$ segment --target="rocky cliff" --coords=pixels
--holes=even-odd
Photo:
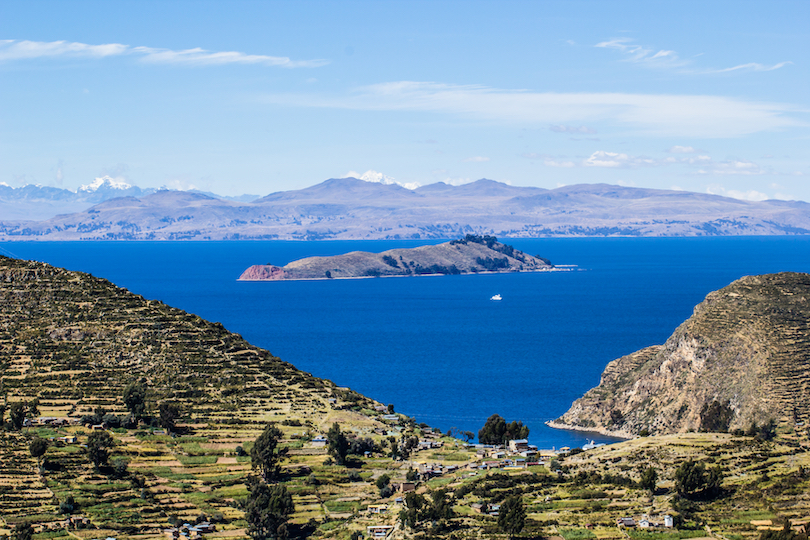
[[[678,328],[663,346],[650,347],[613,361],[605,369],[599,385],[577,400],[565,414],[550,424],[554,427],[595,430],[620,436],[633,436],[646,429],[653,435],[699,430],[713,419],[707,417],[712,409],[727,415],[727,429],[746,429],[754,422],[761,424],[773,419],[787,425],[801,425],[810,419],[810,403],[807,398],[810,387],[810,274],[781,273],[770,275],[744,277],[720,290],[711,293],[694,310],[693,315]]]
[[[495,237],[468,235],[462,239],[435,245],[389,250],[381,253],[357,252],[328,257],[310,257],[292,262],[283,267],[271,265],[254,265],[245,270],[238,280],[248,281],[345,278],[439,274],[462,274],[488,272],[541,271],[554,268],[548,260],[529,255],[497,241]]]

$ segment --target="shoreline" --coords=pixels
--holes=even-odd
[[[553,421],[546,421],[544,424],[554,429],[558,429],[568,431],[596,433],[603,436],[626,440],[631,440],[638,437],[627,432],[619,431],[613,431],[598,427],[588,428],[570,425]]]

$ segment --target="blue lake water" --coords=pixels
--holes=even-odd
[[[247,266],[260,263],[282,264],[305,256],[338,254],[354,250],[374,251],[420,245],[425,241],[233,242],[32,242],[0,244],[0,253],[91,273],[148,298],[156,299],[217,322],[303,370],[352,388],[437,428],[477,431],[491,413],[529,424],[531,442],[543,448],[580,445],[599,436],[550,429],[542,423],[563,414],[574,400],[596,384],[607,362],[649,345],[662,343],[708,293],[744,275],[785,271],[810,272],[810,237],[734,237],[720,238],[515,239],[506,241],[519,249],[551,259],[556,264],[578,264],[578,271],[566,272],[266,283],[242,283],[235,280]],[[489,300],[496,292],[504,298],[499,302]]]

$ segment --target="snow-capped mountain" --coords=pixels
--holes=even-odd
[[[161,191],[153,188],[142,188],[130,184],[120,178],[102,176],[85,185],[81,185],[76,191],[60,188],[30,184],[16,188],[10,186],[5,183],[0,183],[0,221],[19,220],[45,220],[61,214],[70,214],[86,210],[92,206],[118,197],[143,197]],[[246,202],[259,196],[224,197],[211,193],[207,193],[210,197],[222,199],[235,200]]]
[[[102,176],[104,177],[97,178],[90,184],[80,186],[77,191],[77,193],[85,192],[86,193],[99,191],[99,189],[122,190],[127,190],[132,188],[133,186],[120,179],[113,178],[109,176]]]

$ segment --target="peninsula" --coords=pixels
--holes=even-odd
[[[604,370],[599,385],[574,402],[570,409],[558,419],[547,424],[553,427],[601,432],[622,437],[631,437],[646,433],[658,435],[698,431],[733,431],[771,424],[806,433],[806,422],[810,421],[810,408],[806,398],[810,375],[810,306],[810,274],[785,272],[777,274],[744,277],[709,295],[695,308],[692,316],[677,328],[665,344],[649,347],[610,362]]]
[[[464,238],[436,245],[397,249],[376,253],[358,251],[332,257],[310,257],[294,261],[282,267],[271,265],[253,265],[240,275],[239,281],[339,279],[367,277],[481,273],[488,272],[523,272],[546,271],[555,268],[549,260],[538,256],[531,256],[500,242],[494,236],[480,236],[468,234]]]

